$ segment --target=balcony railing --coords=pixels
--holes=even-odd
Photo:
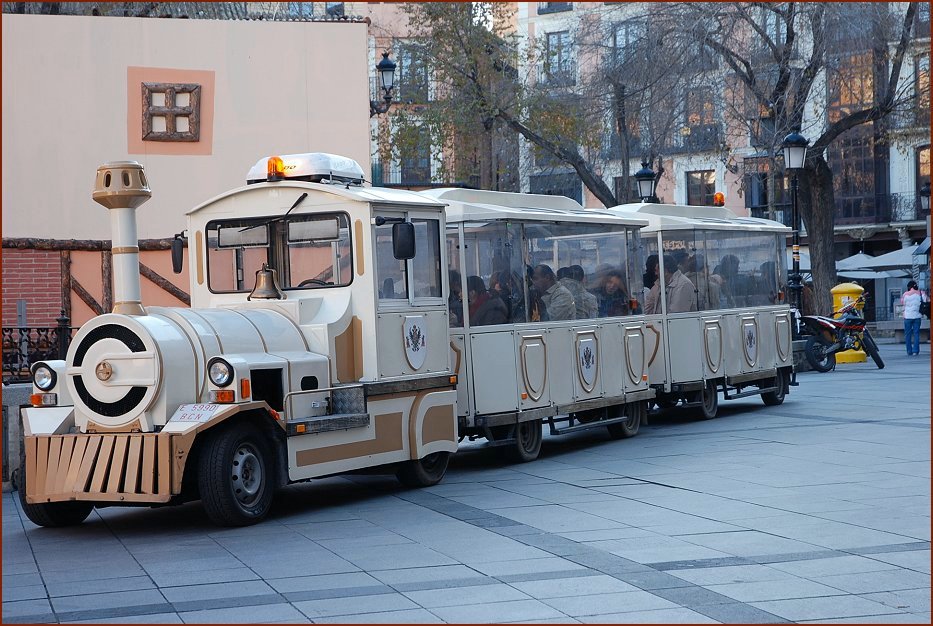
[[[922,221],[930,214],[929,210],[923,211],[920,201],[920,196],[915,193],[894,193],[892,194],[881,194],[852,197],[836,196],[836,210],[835,221],[836,225],[871,224]]]
[[[774,220],[788,227],[793,227],[792,222],[792,206],[789,204],[777,204],[774,208]],[[751,216],[756,218],[769,219],[773,219],[768,215],[768,206],[761,206],[757,207],[749,207]]]
[[[430,165],[425,166],[389,165],[374,161],[372,165],[372,186],[392,186],[415,187],[429,186],[433,184]]]
[[[722,134],[720,126],[716,124],[702,126],[684,127],[680,132],[675,134],[672,151],[676,153],[703,152],[719,149],[722,144]]]
[[[931,122],[931,111],[929,106],[914,106],[909,108],[894,111],[890,117],[890,123],[892,127],[899,130],[924,129],[929,133]]]
[[[541,15],[567,11],[572,10],[572,2],[538,2],[538,14]]]
[[[38,361],[64,359],[73,334],[78,329],[69,326],[67,318],[63,318],[63,323],[58,326],[46,327],[2,327],[2,361],[3,383],[27,382],[31,379],[30,367]]]
[[[576,62],[572,59],[564,59],[557,63],[546,63],[539,68],[539,81],[543,86],[552,87],[568,87],[576,85]]]

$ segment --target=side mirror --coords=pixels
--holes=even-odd
[[[408,260],[414,258],[416,252],[415,243],[415,232],[414,225],[409,222],[402,222],[393,224],[392,232],[393,254],[396,259],[401,260]]]
[[[173,271],[176,274],[181,274],[183,267],[183,249],[184,245],[181,236],[176,235],[171,244],[171,252]]]

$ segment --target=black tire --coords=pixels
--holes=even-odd
[[[618,416],[626,415],[629,418],[625,421],[607,425],[607,429],[610,435],[614,439],[620,439],[634,437],[638,432],[641,424],[647,415],[648,405],[648,401],[644,400],[636,402],[618,406]]]
[[[699,403],[696,413],[701,419],[707,420],[715,418],[718,413],[718,389],[715,381],[709,380],[701,391],[697,392],[696,396]]]
[[[450,456],[450,452],[436,452],[418,460],[405,461],[396,472],[396,477],[403,485],[414,488],[431,486],[439,483],[443,478],[447,469]]]
[[[540,452],[543,438],[542,425],[542,420],[529,420],[531,421],[521,422],[515,426],[515,442],[510,448],[510,454],[515,462],[527,462],[534,461],[538,456]]]
[[[813,370],[824,373],[831,371],[835,366],[836,361],[834,353],[827,353],[826,349],[833,344],[822,335],[812,335],[807,340],[805,347],[805,355],[808,362]]]
[[[868,330],[863,331],[861,343],[870,357],[871,357],[878,369],[883,369],[885,365],[880,355],[877,345]]]
[[[26,501],[25,492],[26,473],[24,459],[18,472],[18,495],[21,506],[28,519],[38,526],[53,528],[77,525],[83,522],[90,514],[94,507],[93,503],[79,501],[53,502],[31,504]]]
[[[783,403],[787,393],[789,386],[788,374],[786,370],[778,370],[776,377],[764,386],[773,386],[778,388],[774,391],[762,393],[761,396],[763,403],[768,406],[777,406]]]
[[[274,492],[273,467],[267,441],[256,429],[241,423],[217,429],[208,433],[198,461],[198,487],[203,506],[211,521],[222,526],[244,526],[254,524],[262,520],[270,510]]]

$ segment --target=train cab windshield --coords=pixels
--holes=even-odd
[[[208,281],[210,290],[215,293],[247,292],[253,288],[255,273],[265,264],[277,270],[279,283],[283,290],[348,286],[352,280],[352,252],[348,216],[344,212],[309,215],[296,215],[275,219],[259,218],[213,221],[207,225],[207,249]]]

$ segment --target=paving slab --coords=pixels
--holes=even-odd
[[[478,600],[484,603],[491,603],[530,599],[531,596],[510,585],[502,583],[481,586],[446,588],[403,592],[404,595],[419,605],[429,609],[448,606],[460,606]]]
[[[871,616],[906,612],[859,596],[842,596],[790,599],[749,603],[755,607],[793,621],[799,621],[803,619],[835,619],[839,618]]]
[[[520,600],[514,601],[490,603],[474,603],[457,606],[439,607],[430,610],[446,622],[453,623],[496,623],[522,621],[534,621],[550,619],[564,620],[568,617],[563,613],[537,600]]]
[[[254,623],[268,623],[289,620],[297,620],[304,622],[305,616],[293,606],[286,604],[277,604],[275,605],[245,606],[233,608],[224,608],[183,612],[179,614],[184,623],[202,624],[207,623],[227,623],[231,624]]]

